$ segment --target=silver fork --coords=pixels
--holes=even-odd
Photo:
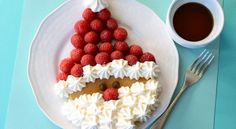
[[[185,76],[185,80],[183,85],[180,91],[177,95],[173,101],[162,115],[151,127],[150,129],[162,129],[168,116],[172,110],[176,103],[179,99],[182,94],[183,94],[186,89],[201,79],[206,71],[213,60],[214,59],[214,55],[210,52],[206,50],[204,50],[200,55],[191,65],[186,72]]]

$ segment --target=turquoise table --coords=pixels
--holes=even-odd
[[[0,31],[0,62],[1,60],[0,69],[0,129],[59,129],[55,125],[46,118],[37,105],[27,78],[27,70],[28,50],[37,27],[45,16],[63,2],[63,0],[55,0],[51,1],[45,0],[0,0]],[[224,30],[221,36],[211,45],[207,48],[214,49],[217,58],[207,73],[205,78],[195,86],[189,89],[176,106],[171,115],[164,129],[236,129],[236,104],[234,98],[236,98],[235,76],[236,72],[235,64],[236,66],[236,46],[234,33],[236,30],[236,14],[236,0],[222,0],[221,3],[225,12],[226,21]],[[180,56],[180,80],[177,88],[177,92],[182,82],[185,69],[202,50],[203,49],[190,50],[177,45]],[[155,11],[162,19],[165,19],[166,12],[171,0],[138,0],[145,4]]]

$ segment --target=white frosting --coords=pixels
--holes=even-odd
[[[118,89],[119,97],[120,98],[126,96],[130,94],[130,88],[128,87],[122,87]]]
[[[133,110],[133,115],[134,113],[135,119],[136,119],[141,122],[145,122],[149,119],[147,118],[150,118],[151,114],[151,110],[149,109],[147,104],[140,104],[136,106],[135,106]]]
[[[120,59],[118,60],[113,60],[111,63],[111,71],[112,73],[115,78],[119,78],[123,79],[126,75],[126,69],[128,65],[128,62],[126,60]]]
[[[158,66],[155,62],[151,62],[147,61],[143,63],[142,66],[142,74],[145,79],[153,78],[157,78],[158,76],[159,71],[160,71]]]
[[[116,125],[116,129],[134,129],[135,125],[134,124],[131,120],[127,120],[120,118],[122,119],[118,119]]]
[[[103,65],[97,64],[95,67],[96,72],[97,70],[97,74],[99,78],[100,79],[109,79],[109,78],[111,74],[110,67],[110,63],[109,63],[105,65]]]
[[[67,88],[67,84],[68,85],[66,81],[61,81],[63,80],[59,81],[60,82],[56,83],[54,87],[55,89],[56,94],[61,98],[65,98],[64,99],[68,98],[70,92]]]
[[[130,89],[133,94],[135,95],[139,95],[143,93],[145,89],[144,86],[145,86],[144,83],[140,82],[135,82],[137,83],[133,83]]]
[[[78,78],[71,75],[69,75],[66,81],[68,85],[69,86],[67,86],[69,91],[74,92],[81,91],[83,87],[84,88],[86,85],[86,84],[83,78],[81,77]]]
[[[108,7],[108,3],[104,0],[85,0],[83,1],[86,8],[87,7],[92,8],[90,9],[94,12],[98,12],[102,10],[103,9]]]
[[[129,66],[127,68],[127,76],[131,79],[136,79],[137,80],[141,77],[143,77],[142,74],[141,66],[142,68],[141,63],[137,62],[135,65]]]
[[[122,87],[118,89],[119,95],[119,99],[117,100],[104,101],[101,93],[85,94],[80,96],[74,100],[68,100],[65,104],[63,109],[63,113],[67,118],[70,121],[79,128],[84,129],[131,129],[135,128],[134,122],[138,121],[141,122],[146,122],[158,105],[159,103],[157,96],[158,92],[153,92],[158,90],[160,87],[157,81],[153,79],[149,79],[145,84],[141,82],[134,83],[131,87]],[[152,86],[156,84],[158,86]],[[151,86],[146,87],[150,84]]]
[[[87,65],[83,67],[83,76],[85,80],[87,83],[90,82],[95,82],[95,81],[98,77],[97,73],[96,72],[95,67],[88,65]]]

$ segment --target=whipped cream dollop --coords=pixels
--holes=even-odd
[[[158,77],[158,73],[160,72],[158,65],[154,62],[150,61],[152,62],[147,61],[143,63],[142,66],[142,74],[145,79],[153,78],[157,78]]]
[[[131,129],[135,128],[135,122],[146,122],[156,108],[159,103],[159,99],[157,94],[159,94],[160,90],[160,85],[157,80],[151,79],[144,83],[140,82],[132,84],[131,87],[122,87],[118,89],[119,95],[119,99],[117,100],[104,101],[101,93],[85,94],[80,96],[74,100],[68,100],[64,105],[62,109],[63,114],[67,117],[67,119],[73,123],[76,127],[83,129]],[[66,82],[61,82],[62,84]]]
[[[83,76],[87,83],[90,82],[95,82],[95,81],[98,77],[95,67],[88,65],[87,65],[83,67]]]
[[[128,66],[127,69],[127,76],[129,76],[131,80],[132,79],[136,79],[137,80],[141,77],[143,77],[142,72],[142,68],[141,70],[142,64],[139,62],[136,63],[136,64],[132,66]]]
[[[64,98],[64,99],[68,98],[70,92],[67,88],[67,84],[68,85],[66,81],[60,80],[59,82],[55,84],[55,87],[54,85],[56,95],[60,97],[60,98]]]
[[[90,8],[92,8],[90,9],[94,12],[98,12],[102,10],[103,9],[108,7],[108,4],[106,0],[84,0],[83,3],[84,1],[84,6]]]
[[[69,75],[66,81],[68,85],[67,86],[67,87],[70,92],[75,92],[83,90],[81,89],[84,88],[86,85],[85,80],[81,77],[77,78],[79,77],[75,77],[71,75]]]
[[[103,65],[97,64],[95,67],[95,69],[97,73],[96,74],[98,75],[99,79],[109,79],[109,78],[111,74],[111,70],[109,69],[111,69],[110,65],[112,64],[108,63],[107,65]]]
[[[126,75],[127,71],[126,73],[127,69],[125,68],[128,67],[128,61],[121,59],[119,60],[113,60],[111,63],[111,71],[113,75],[115,78],[119,78],[123,79],[127,74]]]

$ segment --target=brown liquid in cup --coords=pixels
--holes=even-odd
[[[187,3],[178,8],[174,15],[173,20],[173,22],[174,28],[178,35],[185,39],[189,41],[199,41],[205,38],[209,35],[212,30],[213,26],[214,23],[212,14],[211,13],[208,8],[207,8],[201,4],[197,3]]]

